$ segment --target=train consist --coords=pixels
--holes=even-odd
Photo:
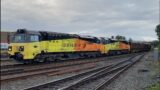
[[[121,41],[113,40],[108,38],[100,37],[84,36],[73,34],[68,34],[52,32],[40,31],[31,31],[24,29],[18,29],[14,34],[10,36],[10,43],[8,48],[8,52],[11,58],[13,58],[16,60],[25,62],[34,62],[32,61],[40,62],[57,60],[62,58],[81,57],[79,58],[90,57],[96,57],[104,55],[113,55],[125,53],[132,53],[136,52],[149,51],[151,47],[149,44],[131,42],[125,41]]]

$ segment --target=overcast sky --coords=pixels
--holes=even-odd
[[[14,31],[19,28],[24,28],[32,30],[40,30],[60,32],[69,33],[83,34],[87,35],[98,36],[109,37],[113,35],[123,35],[127,37],[128,38],[130,37],[135,40],[155,40],[157,37],[155,31],[155,26],[158,24],[159,14],[158,15],[159,10],[158,3],[159,5],[159,0],[1,0],[1,30],[5,31],[10,30],[10,31]]]

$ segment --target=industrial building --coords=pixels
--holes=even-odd
[[[7,49],[8,48],[9,38],[9,34],[13,32],[9,32],[1,31],[0,33],[1,39],[0,46],[1,44],[1,49]]]

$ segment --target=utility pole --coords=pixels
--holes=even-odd
[[[159,26],[160,24],[160,0],[159,1]],[[160,53],[158,49],[158,55],[159,65],[160,63]],[[159,42],[160,42],[160,41],[159,40]],[[159,48],[159,45],[158,46]]]
[[[160,23],[160,0],[159,1],[159,25]]]

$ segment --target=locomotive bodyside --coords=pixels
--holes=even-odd
[[[83,51],[88,52],[92,52],[90,51],[96,52],[105,53],[105,46],[102,44],[93,43],[91,42],[79,39],[76,39],[75,47],[75,51],[79,52]]]
[[[95,42],[91,42],[83,39],[70,36],[68,36],[65,34],[61,34],[51,35],[47,32],[43,32],[44,35],[40,34],[33,34],[32,32],[28,33],[28,31],[22,30],[15,34],[13,38],[14,39],[9,46],[8,51],[9,55],[15,59],[19,61],[34,61],[32,60],[43,62],[44,60],[51,59],[57,59],[63,57],[69,57],[71,54],[82,55],[82,54],[88,56],[86,55],[91,56],[88,54],[92,54],[93,57],[94,55],[95,54],[101,54],[107,52],[105,51],[105,47],[103,44],[99,44]],[[31,35],[35,36],[37,37],[33,37],[27,38]],[[61,35],[62,36],[57,36],[57,35]],[[29,39],[33,39],[32,41]],[[45,59],[43,60],[39,60],[41,59]],[[17,39],[17,43],[16,41]]]
[[[109,54],[113,54],[124,53],[129,53],[130,49],[130,45],[128,43],[119,41],[113,41],[115,42],[111,42],[105,45],[106,47],[107,49],[108,47],[107,51]]]
[[[141,43],[130,43],[130,44],[126,41],[119,41],[102,38],[92,37],[91,36],[85,37],[75,35],[59,33],[45,32],[38,31],[36,32],[32,32],[28,31],[21,29],[23,30],[17,30],[17,33],[13,35],[12,39],[13,39],[9,46],[8,51],[9,55],[13,58],[19,61],[34,61],[43,62],[46,60],[52,61],[60,58],[68,58],[72,56],[87,57],[92,57],[104,55],[108,54],[111,55],[121,54],[124,53],[146,51],[150,50],[150,45]]]

